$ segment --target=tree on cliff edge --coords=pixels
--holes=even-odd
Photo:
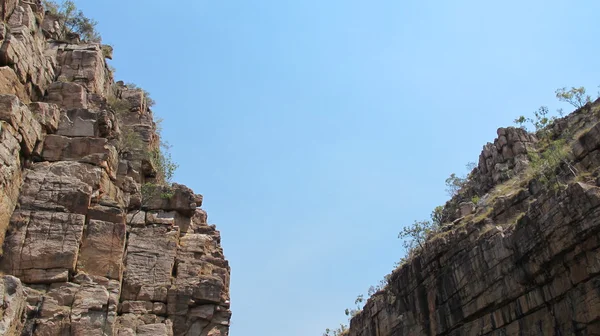
[[[56,16],[60,25],[62,35],[65,36],[69,33],[74,33],[79,35],[81,39],[87,42],[101,43],[101,37],[96,30],[97,21],[96,21],[85,16],[81,10],[78,10],[74,2],[69,0],[65,0],[60,3],[50,0],[43,0],[43,4],[46,10],[55,16]]]

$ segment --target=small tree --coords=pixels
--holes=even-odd
[[[446,192],[450,195],[448,196],[452,197],[458,194],[459,190],[464,186],[468,179],[459,177],[454,173],[453,173],[445,180],[446,188]]]
[[[442,224],[443,218],[443,211],[444,207],[442,206],[438,206],[432,211],[431,216],[431,220],[434,227],[440,227],[443,223]]]
[[[62,35],[65,35],[69,33],[77,33],[85,42],[92,42],[101,43],[101,37],[96,30],[97,21],[96,21],[85,16],[81,10],[78,10],[74,2],[70,0],[65,0],[60,3],[50,0],[44,0],[43,2],[44,8],[57,17],[62,31]]]
[[[516,124],[521,128],[527,130],[526,124],[529,123],[533,125],[536,133],[543,133],[541,137],[545,136],[545,131],[549,125],[558,118],[555,116],[551,116],[548,107],[542,106],[537,110],[533,112],[534,118],[526,117],[522,115],[515,119],[514,122]],[[562,115],[562,110],[561,109],[557,110],[558,115]]]
[[[587,103],[591,102],[591,97],[588,95],[586,95],[586,89],[583,87],[579,87],[577,88],[573,87],[569,90],[566,88],[561,88],[556,90],[556,97],[561,101],[566,102],[570,104],[576,108],[580,108],[587,104]]]
[[[412,250],[416,247],[422,248],[429,234],[436,229],[431,221],[426,220],[422,221],[417,221],[415,220],[413,224],[403,228],[398,235],[398,238],[404,239],[404,247],[408,250]]]

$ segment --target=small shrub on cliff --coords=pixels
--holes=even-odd
[[[160,139],[159,148],[150,152],[149,155],[150,160],[157,171],[157,180],[164,184],[170,184],[173,176],[178,166],[172,159],[170,152],[171,146],[168,142],[162,141],[162,119],[158,118],[155,122],[156,128],[156,132],[161,140]]]
[[[433,232],[435,229],[432,222],[427,220],[421,221],[417,221],[415,220],[413,224],[406,226],[402,229],[398,235],[398,239],[404,239],[403,243],[405,248],[410,251],[417,247],[422,248],[429,234]]]
[[[466,182],[465,178],[458,177],[455,173],[453,173],[445,180],[446,188],[446,192],[452,197],[458,194],[458,191],[463,187]]]
[[[555,93],[557,98],[561,101],[566,102],[570,104],[576,108],[580,108],[587,104],[587,103],[591,102],[591,97],[586,94],[586,89],[583,87],[579,87],[577,88],[573,87],[568,90],[565,88],[557,89]]]
[[[44,0],[43,2],[44,8],[57,17],[62,30],[62,35],[66,35],[68,33],[75,33],[79,35],[81,39],[87,42],[101,43],[101,38],[96,29],[97,22],[96,21],[85,16],[81,10],[78,10],[74,2],[69,0],[65,0],[60,3],[50,0]]]
[[[340,324],[340,327],[335,329],[329,329],[328,327],[323,335],[324,336],[342,336],[347,334],[348,332],[348,326],[343,324]]]
[[[456,196],[459,192],[467,183],[472,177],[471,174],[473,170],[477,165],[473,161],[466,164],[467,171],[469,172],[467,176],[460,177],[453,173],[445,180],[446,187],[446,191],[450,197]]]
[[[121,129],[121,134],[116,145],[118,153],[121,155],[127,152],[131,153],[137,150],[143,150],[145,145],[139,133],[135,131],[134,127],[131,125],[126,125],[124,121],[125,114],[130,111],[131,105],[128,101],[116,97],[111,95],[107,99],[107,103],[112,111],[114,112]]]
[[[529,173],[532,178],[535,178],[543,184],[553,190],[557,190],[561,186],[561,182],[560,178],[563,172],[563,168],[576,177],[577,175],[575,169],[568,160],[570,151],[565,139],[560,139],[550,143],[546,149],[540,153],[530,153],[529,158],[531,163],[529,169]]]
[[[530,124],[534,126],[534,131],[541,140],[545,140],[549,136],[548,130],[548,126],[557,119],[557,115],[551,115],[547,106],[542,106],[537,110],[533,112],[533,118],[529,117],[526,117],[522,115],[515,119],[514,122],[516,125],[525,130],[528,130],[526,125]],[[564,115],[562,109],[558,109],[556,113],[560,116]]]
[[[433,224],[435,227],[439,227],[442,225],[443,217],[443,213],[444,207],[442,206],[438,206],[432,211],[431,216],[431,220]]]

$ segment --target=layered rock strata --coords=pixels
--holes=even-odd
[[[147,154],[157,149],[159,141],[156,126],[142,90],[115,83],[105,61],[106,49],[97,44],[75,43],[77,38],[68,41],[59,34],[56,19],[44,11],[39,1],[1,0],[0,13],[3,20],[0,24],[0,241],[2,245],[0,289],[0,335],[146,335],[227,335],[231,313],[229,309],[229,267],[220,245],[220,235],[214,225],[207,224],[207,214],[201,209],[202,197],[183,185],[164,187],[156,185],[157,167]],[[124,140],[128,135],[139,140],[134,148]],[[148,184],[159,191],[149,194],[142,191]]]
[[[599,120],[600,102],[589,104],[552,124],[544,146],[539,136],[514,128],[499,128],[497,140],[484,146],[478,165],[473,171],[469,182],[458,195],[446,204],[445,219],[449,221],[438,234],[428,240],[423,249],[391,274],[388,285],[369,299],[363,311],[352,319],[349,332],[350,336],[427,335],[600,335],[600,178],[600,125]],[[550,188],[528,174],[530,153],[546,151],[547,142],[567,138],[570,165],[555,172],[564,184],[561,188]],[[480,199],[474,203],[473,195]]]

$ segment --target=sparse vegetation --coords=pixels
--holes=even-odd
[[[125,84],[129,89],[138,89],[142,91],[144,96],[145,102],[148,107],[153,107],[155,104],[155,102],[151,97],[149,92],[141,88],[134,83],[129,82]]]
[[[325,332],[324,331],[323,336],[340,336],[347,335],[348,331],[348,326],[343,324],[340,324],[340,327],[335,329],[331,329],[327,328]]]
[[[450,197],[456,196],[459,192],[467,183],[471,178],[471,172],[476,166],[475,162],[470,162],[466,164],[467,171],[469,172],[467,176],[459,177],[457,174],[453,173],[445,180],[446,191]]]
[[[74,2],[69,0],[58,2],[50,0],[44,0],[43,4],[46,10],[57,17],[61,30],[61,35],[65,36],[69,33],[74,33],[79,35],[82,40],[88,42],[101,43],[101,37],[96,30],[97,22],[94,20],[85,16],[83,12],[77,8]]]
[[[155,168],[157,172],[156,178],[160,183],[165,184],[170,184],[173,176],[178,166],[172,159],[170,152],[171,146],[168,142],[162,140],[162,119],[157,119],[155,122],[156,128],[156,132],[158,135],[160,140],[159,147],[149,153],[150,160]]]
[[[583,87],[579,87],[577,88],[573,87],[568,90],[565,88],[563,88],[556,90],[556,97],[561,101],[566,102],[570,104],[576,108],[580,108],[584,106],[591,101],[591,97],[586,94],[586,89]]]
[[[452,197],[458,194],[458,191],[463,187],[466,182],[466,178],[459,177],[454,173],[453,173],[445,180],[446,188],[446,192]]]
[[[570,151],[570,149],[565,139],[560,139],[550,143],[546,149],[540,153],[529,153],[530,165],[528,173],[531,177],[536,179],[547,187],[553,190],[557,190],[562,185],[561,180],[561,173],[564,166],[574,177],[577,176],[575,169],[568,160]]]

